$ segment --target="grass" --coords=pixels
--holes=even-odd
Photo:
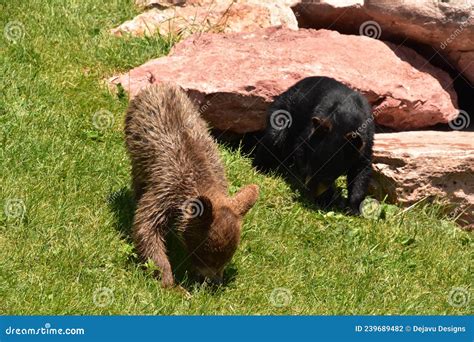
[[[123,116],[128,100],[110,94],[104,84],[103,79],[168,52],[173,42],[158,38],[114,38],[107,30],[134,16],[136,10],[130,0],[103,1],[85,0],[33,0],[26,2],[0,0],[0,28],[19,23],[23,37],[14,43],[5,34],[0,37],[0,206],[9,210],[0,210],[0,313],[5,314],[472,314],[472,304],[456,307],[448,303],[449,292],[456,288],[472,291],[472,236],[459,230],[451,221],[442,217],[434,206],[420,205],[409,211],[376,219],[357,218],[311,208],[281,179],[256,173],[251,167],[250,161],[238,152],[222,146],[221,150],[233,191],[247,183],[258,183],[261,188],[261,198],[246,218],[240,247],[227,271],[228,283],[216,291],[194,284],[190,284],[190,299],[177,291],[163,289],[151,275],[152,269],[138,263],[129,233],[133,207],[129,194],[129,164],[123,142]],[[105,130],[95,129],[92,118],[97,111],[113,113]]]

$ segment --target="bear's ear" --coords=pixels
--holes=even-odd
[[[322,118],[315,116],[311,118],[311,122],[312,121],[315,131],[316,132],[324,132],[326,133],[332,130],[332,124],[330,120],[326,118]]]
[[[202,225],[211,221],[212,217],[212,212],[213,206],[211,200],[206,196],[200,196],[188,200],[183,204],[182,209],[183,216],[188,219],[191,225]]]
[[[233,208],[239,216],[243,216],[251,209],[257,200],[259,196],[259,188],[256,184],[252,184],[244,187],[237,192],[234,196],[232,200],[233,204]]]
[[[353,131],[355,132],[350,132],[346,134],[345,135],[345,139],[354,147],[358,150],[361,151],[365,144],[362,137],[360,133]]]

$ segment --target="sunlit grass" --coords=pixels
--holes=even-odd
[[[136,13],[131,0],[98,2],[93,0],[49,1],[32,1],[25,2],[0,1],[0,29],[13,21],[22,23],[23,36],[14,43],[5,35],[0,36],[0,308],[2,314],[386,314],[472,314],[472,305],[456,307],[447,302],[452,288],[463,288],[469,291],[472,280],[472,237],[442,218],[434,206],[422,205],[404,213],[398,211],[380,219],[355,218],[336,213],[318,211],[303,200],[281,179],[256,173],[251,167],[250,161],[238,152],[222,146],[221,150],[233,191],[246,183],[258,183],[262,196],[246,218],[240,247],[227,271],[227,284],[217,291],[189,283],[190,299],[177,291],[161,289],[159,284],[137,260],[129,235],[133,205],[129,193],[129,164],[123,143],[122,124],[127,99],[109,93],[104,83],[106,78],[168,52],[173,41],[160,38],[114,38],[107,31]],[[108,124],[98,130],[93,123],[93,116],[99,111],[110,113]],[[99,302],[104,288],[108,291],[104,302]]]

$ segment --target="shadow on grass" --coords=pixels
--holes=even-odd
[[[109,194],[107,200],[109,207],[114,215],[115,223],[114,225],[117,231],[125,238],[128,243],[133,244],[132,231],[134,214],[136,205],[133,192],[128,188],[124,187]],[[190,261],[182,243],[176,234],[171,232],[166,235],[168,255],[176,282],[189,291],[195,289],[201,283],[193,279],[188,272],[190,268]],[[224,280],[223,287],[235,281],[238,272],[234,265],[230,263],[227,267],[224,273]],[[130,262],[138,263],[142,261],[136,258]],[[218,288],[212,287],[208,288],[213,292],[218,290]]]
[[[124,187],[114,192],[110,193],[107,198],[107,202],[111,210],[114,215],[115,223],[115,228],[129,243],[133,243],[132,237],[131,233],[132,233],[133,218],[135,209],[135,202],[133,196],[133,194],[130,189]]]
[[[282,170],[273,170],[269,172],[258,171],[259,173],[271,176],[277,176],[282,178],[289,185],[292,192],[296,194],[295,199],[303,205],[303,207],[313,210],[332,211],[343,214],[347,214],[345,206],[346,202],[343,195],[344,188],[335,185],[334,192],[334,197],[331,201],[323,197],[318,201],[308,192],[306,187],[302,184],[300,180],[293,176],[297,172],[290,170],[290,172]],[[263,131],[258,132],[248,133],[241,135],[225,132],[213,131],[212,133],[217,141],[228,148],[232,151],[239,151],[242,155],[251,159],[253,164],[255,156],[255,152],[260,140],[263,136]]]

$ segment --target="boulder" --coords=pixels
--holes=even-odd
[[[369,0],[322,0],[320,1],[302,1],[293,7],[301,27],[322,29],[326,28],[349,34],[362,34],[381,39],[402,43],[408,42],[425,44],[434,48],[435,54],[439,53],[444,58],[470,81],[474,85],[474,8],[472,0],[455,0],[449,1],[423,0],[411,1],[395,0],[391,1]]]
[[[235,32],[250,31],[261,28],[276,26],[283,26],[294,30],[298,29],[296,18],[290,7],[291,0],[280,0],[276,1],[266,0],[196,0],[180,1],[176,0],[160,1],[149,1],[139,1],[139,5],[151,8],[145,12],[111,30],[112,35],[121,36],[125,34],[136,36],[159,34],[164,35],[177,35],[184,37],[196,32]]]
[[[146,85],[157,82],[170,81],[177,83],[201,106],[202,114],[214,128],[240,133],[262,130],[265,126],[265,110],[276,96],[304,77],[319,75],[332,77],[363,93],[373,105],[375,119],[378,124],[400,130],[426,127],[452,120],[457,114],[457,98],[452,86],[452,80],[447,73],[430,65],[425,59],[409,48],[394,45],[362,36],[344,35],[334,31],[301,29],[297,31],[281,28],[268,28],[246,33],[213,34],[209,33],[197,34],[177,44],[168,56],[152,60],[122,75],[116,76],[109,80],[113,87],[120,84],[133,96]]]
[[[453,218],[459,216],[459,222],[464,225],[474,225],[474,132],[452,131],[448,132],[432,131],[416,131],[412,132],[384,133],[375,135],[374,153],[372,193],[381,200],[387,195],[388,202],[409,205],[413,204],[424,199],[436,199],[446,205]]]

